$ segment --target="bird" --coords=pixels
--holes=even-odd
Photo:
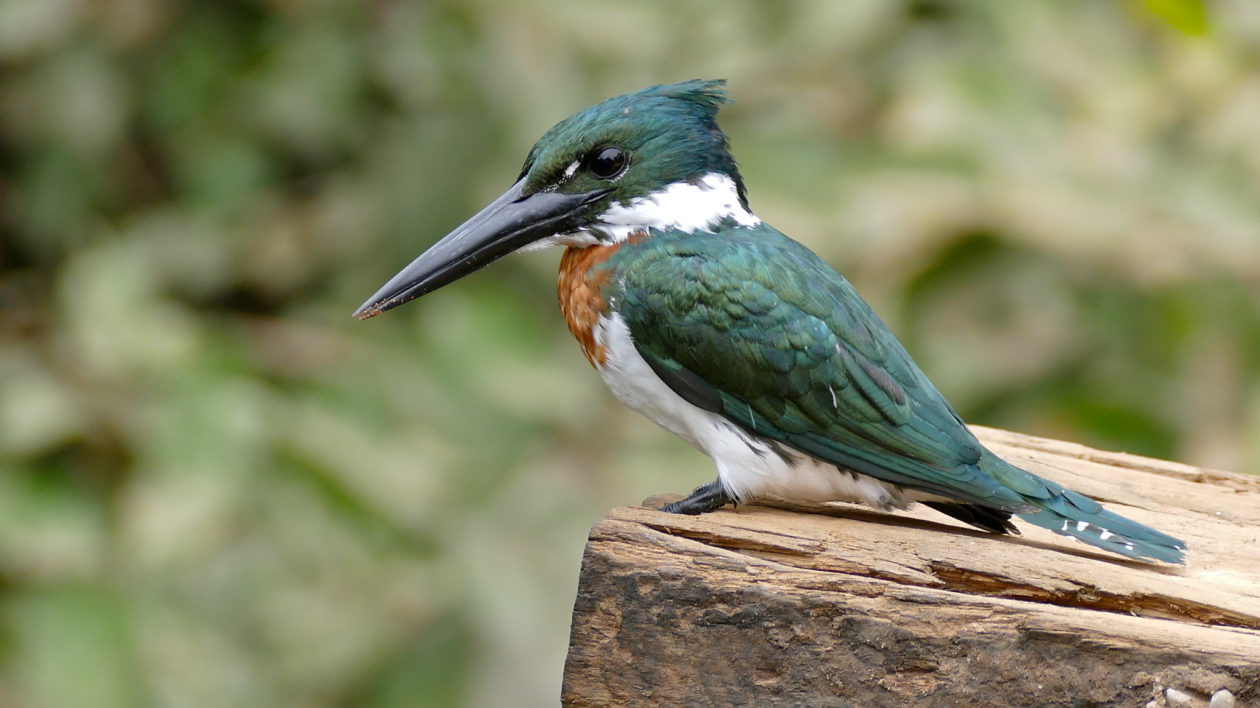
[[[889,512],[920,503],[982,530],[999,534],[1019,534],[1011,516],[1128,558],[1184,564],[1185,542],[1103,508],[1097,501],[1005,461],[982,445],[912,359],[895,335],[847,280],[815,253],[762,221],[751,211],[744,182],[716,114],[729,100],[725,80],[694,79],[615,96],[555,124],[533,145],[516,180],[507,191],[423,252],[371,296],[354,314],[364,320],[445,286],[511,253],[562,246],[557,289],[561,313],[586,358],[618,399],[712,458],[718,476],[661,511],[698,515],[727,505],[772,500],[804,503],[848,500]]]

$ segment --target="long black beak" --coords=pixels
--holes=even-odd
[[[577,227],[581,207],[607,194],[608,190],[571,194],[555,191],[524,194],[525,181],[523,177],[502,195],[428,249],[386,283],[353,314],[357,318],[366,319],[435,290],[477,270],[533,241]]]

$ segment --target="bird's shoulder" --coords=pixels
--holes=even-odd
[[[807,371],[835,361],[872,379],[871,383],[885,394],[892,418],[904,418],[907,388],[918,388],[927,382],[891,331],[848,281],[814,252],[766,224],[707,232],[658,232],[622,249],[608,261],[617,275],[610,280],[620,299],[619,308],[643,337],[654,340],[653,334],[668,334],[671,341],[658,343],[672,350],[680,337],[693,344],[692,354],[704,352],[704,339],[717,338],[742,344],[742,348],[716,347],[711,351],[727,366],[735,357],[747,359],[747,365],[766,364],[778,374]]]

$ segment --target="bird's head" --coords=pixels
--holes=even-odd
[[[723,80],[694,80],[676,84],[656,86],[610,99],[571,116],[548,130],[530,150],[517,181],[502,195],[428,249],[396,275],[356,311],[356,318],[368,318],[444,286],[510,253],[553,245],[586,246],[615,243],[644,228],[709,229],[728,218],[746,226],[757,222],[748,209],[744,186],[724,135],[716,123],[716,112],[727,99]]]

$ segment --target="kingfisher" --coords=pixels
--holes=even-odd
[[[1129,558],[1184,563],[1184,542],[1105,509],[1091,498],[1002,460],[982,445],[912,359],[904,347],[849,282],[816,254],[767,224],[751,212],[743,179],[715,116],[728,100],[724,80],[691,80],[616,96],[557,123],[533,145],[513,186],[402,269],[354,313],[363,320],[427,294],[514,252],[563,246],[557,287],[561,311],[582,352],[617,398],[712,458],[718,477],[661,510],[696,515],[730,504],[769,500],[800,502],[851,501],[890,511],[921,503],[987,532],[1019,534],[1011,516]]]

